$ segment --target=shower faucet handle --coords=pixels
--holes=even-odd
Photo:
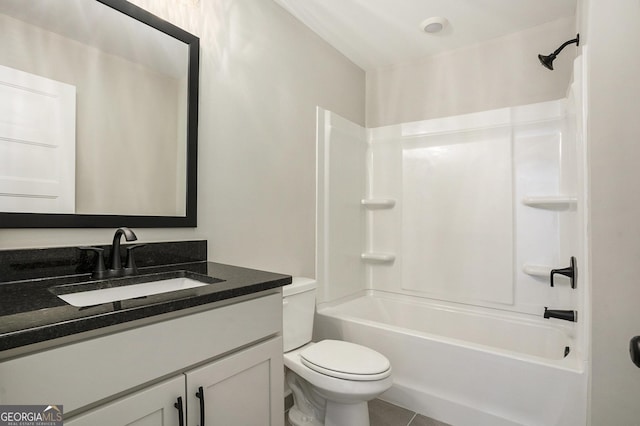
[[[570,278],[571,288],[574,289],[576,288],[577,271],[576,260],[574,256],[571,256],[570,261],[570,266],[565,268],[557,269],[552,269],[550,273],[550,286],[554,288],[554,274],[560,274]]]

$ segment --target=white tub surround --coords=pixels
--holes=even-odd
[[[317,333],[323,338],[341,338],[373,347],[401,367],[393,388],[382,397],[456,426],[468,424],[584,425],[586,417],[586,369],[589,283],[584,219],[586,213],[581,66],[584,55],[575,61],[574,81],[567,99],[371,129],[365,129],[321,109],[318,114],[317,270],[319,286]],[[573,289],[568,277],[554,274],[554,287],[550,286],[550,271],[568,267],[572,255],[577,259],[577,286]],[[578,322],[542,318],[546,310],[577,311]]]
[[[395,200],[394,204],[385,209],[364,209],[367,238],[362,243],[367,261],[376,255],[393,261],[368,263],[364,287],[398,293],[541,316],[545,306],[556,308],[577,307],[576,294],[561,277],[553,290],[548,285],[550,269],[568,266],[569,258],[578,252],[576,224],[577,215],[576,146],[567,123],[567,99],[545,103],[373,129],[368,130],[367,146],[367,200]],[[334,287],[333,280],[327,280],[327,287]]]

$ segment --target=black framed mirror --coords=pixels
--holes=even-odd
[[[94,228],[126,226],[135,227],[195,227],[197,222],[197,143],[198,121],[199,41],[197,37],[124,0],[1,0],[0,12],[0,111],[6,120],[0,120],[0,228]]]

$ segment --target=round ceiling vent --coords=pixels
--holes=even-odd
[[[421,29],[425,32],[429,34],[433,34],[441,32],[448,24],[448,20],[443,17],[430,17],[421,22]]]

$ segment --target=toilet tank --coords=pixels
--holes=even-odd
[[[315,303],[316,281],[310,278],[298,277],[293,277],[292,284],[288,285],[282,287],[283,295],[283,331],[284,353],[304,345],[310,342],[312,338],[313,325],[315,309]]]

